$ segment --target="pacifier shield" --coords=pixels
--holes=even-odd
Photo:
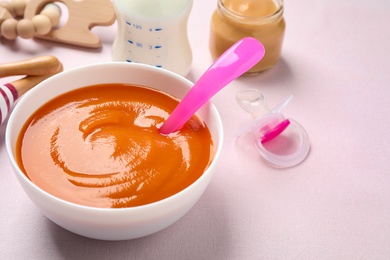
[[[236,97],[237,101],[244,110],[251,114],[254,119],[251,123],[241,128],[239,136],[250,134],[253,138],[251,139],[258,151],[266,161],[275,167],[282,168],[291,167],[296,165],[303,161],[308,155],[310,148],[310,142],[306,130],[297,122],[290,118],[286,118],[281,112],[291,100],[292,96],[288,97],[285,101],[278,105],[272,110],[267,109],[263,95],[257,90],[246,90],[238,93]]]

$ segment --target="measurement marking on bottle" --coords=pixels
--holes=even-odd
[[[141,42],[135,42],[131,40],[128,40],[128,42],[132,45],[134,45],[139,48],[143,48],[144,46],[145,45]]]
[[[132,62],[132,60],[127,59],[126,61],[128,62]]]
[[[161,65],[156,65],[156,67],[160,68],[164,67]]]
[[[142,30],[142,25],[129,22],[130,21],[126,21],[126,23],[129,27],[130,26],[135,29]]]
[[[155,31],[160,31],[164,29],[161,28],[155,28]]]
[[[162,46],[158,45],[156,45],[155,48],[158,49],[162,48]]]

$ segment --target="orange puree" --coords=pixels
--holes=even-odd
[[[68,201],[88,206],[113,208],[139,206],[161,200],[182,190],[199,178],[212,161],[214,154],[214,147],[209,130],[199,116],[193,116],[180,131],[166,136],[159,134],[158,129],[178,103],[176,99],[157,90],[144,87],[118,84],[104,84],[82,88],[63,95],[50,101],[35,112],[23,128],[17,144],[18,162],[29,179],[38,186],[51,194]]]

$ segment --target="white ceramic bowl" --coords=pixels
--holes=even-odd
[[[15,151],[16,143],[22,127],[31,114],[48,101],[61,94],[85,86],[104,83],[124,83],[137,84],[152,87],[182,98],[193,85],[190,81],[169,71],[142,64],[135,64],[116,62],[108,62],[68,70],[52,77],[39,84],[22,97],[14,109],[9,119],[6,131],[6,145],[8,154],[16,175],[22,187],[29,197],[46,216],[60,226],[70,231],[86,237],[105,240],[123,240],[136,238],[148,235],[164,229],[175,222],[188,212],[199,199],[211,180],[221,149],[223,137],[223,129],[219,114],[215,107],[210,103],[203,106],[198,112],[208,126],[215,144],[216,154],[212,163],[199,179],[182,191],[172,196],[157,202],[137,207],[115,209],[105,208],[96,208],[74,204],[56,197],[44,191],[29,180],[19,167],[15,159]]]

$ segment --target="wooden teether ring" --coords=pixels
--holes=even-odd
[[[46,40],[91,48],[98,48],[102,46],[99,38],[91,32],[92,27],[99,25],[106,26],[113,24],[115,21],[115,11],[112,2],[109,0],[60,0],[56,1],[50,0],[30,0],[27,4],[24,15],[24,18],[28,19],[32,19],[35,15],[39,13],[46,4],[58,2],[65,4],[68,9],[68,21],[62,26],[58,28],[54,28],[52,31],[45,35],[37,35],[34,37]]]

